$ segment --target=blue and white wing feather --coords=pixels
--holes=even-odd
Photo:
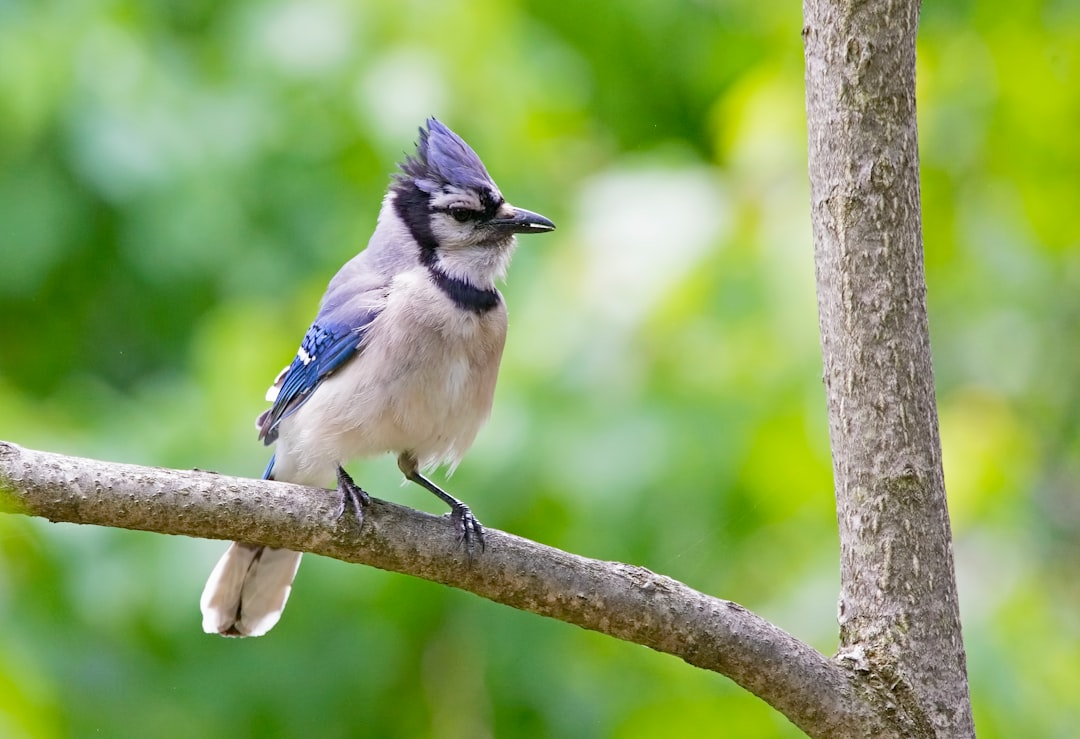
[[[259,437],[267,446],[277,441],[279,424],[303,405],[322,381],[362,352],[367,332],[380,311],[372,309],[355,320],[345,324],[317,319],[308,330],[292,363],[281,372],[267,393],[267,399],[273,403],[270,409],[261,414],[256,421]]]

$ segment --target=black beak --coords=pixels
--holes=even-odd
[[[541,233],[555,230],[555,224],[547,218],[539,214],[519,208],[513,208],[513,215],[509,217],[492,219],[487,222],[488,225],[508,233]]]

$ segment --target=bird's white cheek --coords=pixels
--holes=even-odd
[[[472,224],[460,224],[447,218],[440,216],[432,219],[431,226],[432,232],[441,247],[451,249],[465,246],[476,243],[478,237]]]
[[[439,267],[450,276],[467,282],[481,288],[490,287],[505,277],[516,243],[511,238],[506,244],[498,246],[479,246],[475,245],[453,249],[443,248],[438,251]]]

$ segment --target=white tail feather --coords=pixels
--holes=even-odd
[[[231,636],[262,636],[278,622],[289,596],[292,582],[300,562],[301,554],[293,551],[233,542],[214,568],[207,582],[200,601],[204,632]]]

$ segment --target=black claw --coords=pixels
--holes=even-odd
[[[480,552],[485,551],[484,528],[472,513],[469,507],[442,489],[419,472],[416,457],[410,452],[403,452],[398,459],[399,467],[407,479],[420,485],[444,501],[451,509],[450,518],[456,532],[459,545],[464,544],[468,556],[472,555],[474,541],[479,547]]]
[[[480,552],[484,551],[485,547],[483,526],[472,513],[468,505],[460,504],[451,509],[450,517],[458,537],[459,544],[463,544],[467,554],[471,554],[474,540],[479,547]]]
[[[371,501],[370,495],[357,485],[343,467],[339,466],[337,471],[338,489],[341,494],[341,504],[337,514],[338,520],[343,516],[347,507],[351,508],[359,525],[362,526],[364,517],[362,508],[369,505]]]

